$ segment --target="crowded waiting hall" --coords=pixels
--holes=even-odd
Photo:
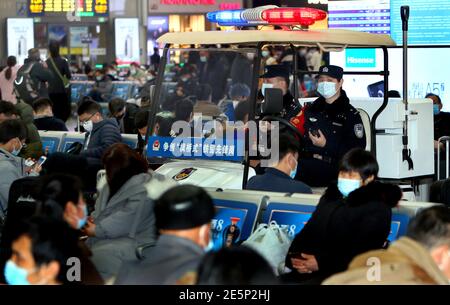
[[[193,287],[207,285],[278,285],[450,285],[450,52],[450,6],[447,1],[421,0],[330,0],[326,1],[290,0],[225,0],[203,1],[119,0],[72,1],[54,0],[3,1],[0,13],[0,95],[0,284],[6,285],[164,285]]]

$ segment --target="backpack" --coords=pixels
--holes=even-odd
[[[20,68],[17,73],[17,76],[14,82],[14,89],[18,98],[27,103],[31,105],[39,96],[39,91],[38,84],[35,83],[31,77],[31,71],[35,63],[28,63]]]

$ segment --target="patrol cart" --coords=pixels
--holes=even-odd
[[[259,77],[264,69],[262,62],[262,49],[266,46],[288,46],[296,55],[300,47],[317,47],[324,51],[342,51],[348,48],[381,48],[384,56],[384,70],[377,72],[353,72],[345,74],[368,75],[380,75],[384,81],[384,92],[388,93],[389,85],[388,56],[387,48],[396,46],[391,36],[344,30],[306,30],[307,26],[324,17],[324,12],[305,8],[279,8],[271,6],[237,11],[225,11],[209,13],[208,19],[221,25],[237,25],[246,30],[167,33],[157,40],[165,45],[156,86],[154,90],[148,135],[148,158],[164,158],[164,165],[159,168],[158,172],[182,183],[189,183],[205,187],[213,187],[225,189],[241,189],[249,178],[255,173],[250,164],[249,150],[251,146],[244,136],[236,135],[212,149],[210,144],[205,148],[209,128],[196,137],[191,135],[185,144],[173,143],[176,138],[168,136],[154,136],[156,115],[162,109],[169,109],[173,98],[184,80],[175,78],[180,68],[192,79],[198,79],[198,83],[207,83],[212,89],[211,96],[200,109],[212,110],[212,105],[223,104],[230,84],[243,83],[250,87],[250,121],[255,119],[259,88]],[[380,178],[400,180],[434,175],[433,130],[432,103],[428,100],[410,100],[406,103],[400,99],[388,100],[387,94],[382,98],[350,98],[351,103],[360,111],[364,124],[367,141],[367,149],[375,153],[380,164]],[[227,118],[203,113],[202,119],[194,117],[193,124],[202,128],[206,117],[221,123]],[[298,84],[298,77],[303,74],[313,74],[318,72],[297,70],[297,56],[294,56],[293,82]],[[251,30],[244,27],[258,25],[279,25],[282,29]],[[289,122],[275,117],[270,117],[285,127],[296,130]],[[196,140],[196,155],[179,156],[194,148]],[[294,85],[295,99],[300,101],[298,86]],[[405,121],[410,126],[405,130]],[[188,70],[195,65],[193,72]]]

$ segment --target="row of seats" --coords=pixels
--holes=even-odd
[[[113,84],[111,92],[105,94],[104,98],[107,100],[111,99],[113,97],[118,97],[127,100],[133,98],[138,94],[141,87],[140,85],[130,81],[116,81],[118,82],[113,82]],[[77,102],[84,96],[88,95],[91,91],[95,84],[95,81],[71,81],[71,102]]]
[[[63,152],[67,151],[73,143],[78,142],[84,144],[85,140],[85,133],[73,132],[67,132],[45,131],[39,131],[43,147],[44,154],[51,154],[57,152]],[[129,146],[134,149],[137,145],[137,136],[133,134],[122,134],[122,141]]]
[[[239,241],[244,241],[249,237],[260,223],[270,223],[274,221],[279,225],[287,228],[289,237],[293,239],[303,228],[306,223],[308,222],[320,199],[320,195],[269,193],[262,194],[256,191],[228,190],[219,190],[208,188],[208,192],[212,197],[218,213],[212,223],[214,248],[218,248],[222,246],[223,240],[222,235],[231,224],[233,217],[240,232]],[[388,238],[391,242],[406,234],[407,229],[410,219],[418,213],[421,209],[436,205],[432,203],[401,201],[399,205],[393,209],[391,231]]]

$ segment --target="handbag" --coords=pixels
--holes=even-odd
[[[68,89],[70,86],[70,80],[64,75],[62,75],[60,71],[56,65],[52,57],[50,57],[50,62],[51,62],[54,69],[57,74],[62,81],[65,89]]]
[[[266,259],[273,269],[276,275],[284,273],[286,256],[291,244],[291,240],[288,235],[287,228],[281,228],[274,220],[269,224],[260,224],[257,229],[243,244],[243,245],[253,249]]]

